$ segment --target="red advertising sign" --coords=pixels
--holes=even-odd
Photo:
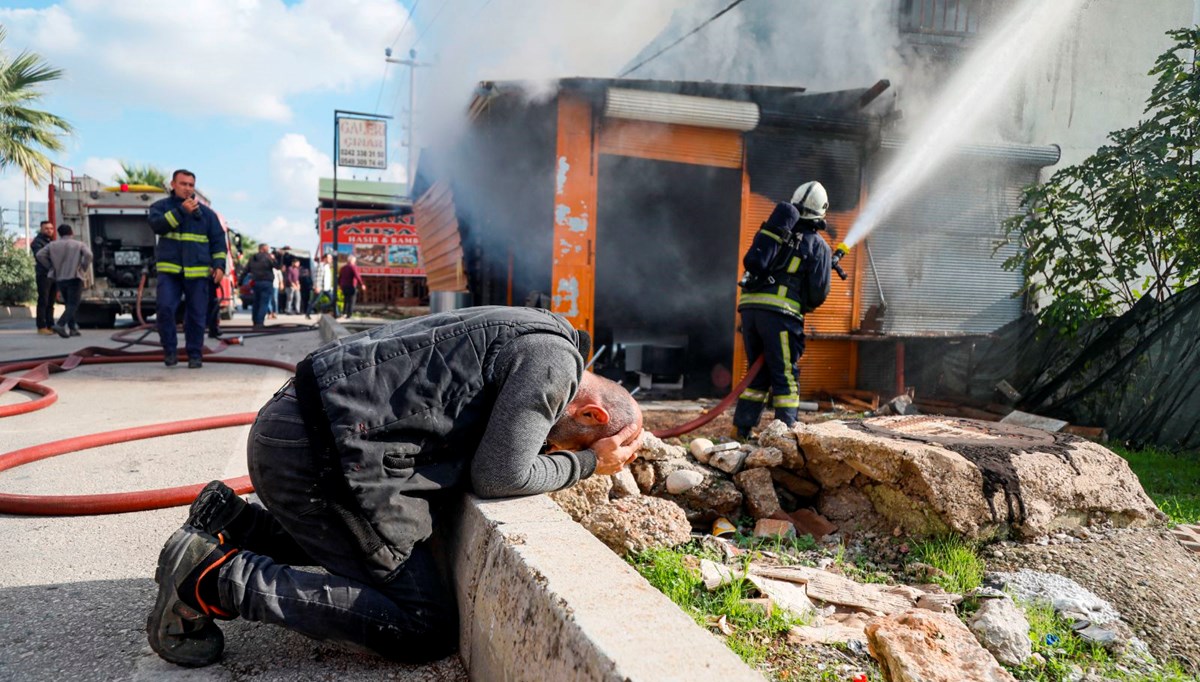
[[[384,276],[424,277],[426,273],[421,262],[419,240],[414,226],[413,214],[397,218],[390,217],[344,225],[338,230],[338,250],[340,258],[353,253],[358,259],[357,263],[363,275]],[[320,208],[319,213],[321,252],[333,252],[333,235],[332,231],[333,211],[328,208]],[[383,214],[384,210],[338,209],[338,221],[345,218]]]

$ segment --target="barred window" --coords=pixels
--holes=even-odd
[[[982,0],[900,0],[900,28],[908,32],[933,35],[967,37],[978,33],[983,13]]]

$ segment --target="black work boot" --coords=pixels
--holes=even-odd
[[[230,527],[235,518],[249,505],[237,495],[235,491],[220,480],[214,480],[207,484],[199,493],[191,505],[186,523],[192,527],[214,536],[225,533],[225,539],[229,540],[231,535],[236,537],[237,533],[230,533]]]
[[[147,620],[149,646],[163,659],[181,666],[198,667],[209,665],[220,659],[224,644],[223,634],[213,621],[214,617],[228,619],[237,615],[220,609],[216,589],[218,568],[238,550],[222,545],[217,538],[185,526],[173,534],[161,550],[155,578],[158,585],[157,600]]]

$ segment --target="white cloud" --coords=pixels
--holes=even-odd
[[[250,195],[247,191],[243,190],[236,190],[229,196],[232,201],[243,203],[249,200]]]
[[[270,173],[276,194],[286,208],[312,210],[317,205],[319,178],[331,176],[332,172],[332,161],[330,156],[320,151],[308,142],[305,136],[297,133],[288,133],[279,139],[270,151]]]
[[[32,48],[66,71],[72,96],[122,105],[135,101],[172,113],[200,116],[218,114],[286,122],[293,115],[286,99],[301,93],[353,90],[379,78],[383,65],[383,48],[390,44],[407,11],[397,0],[305,0],[290,6],[279,0],[199,0],[189,3],[136,0],[105,2],[98,0],[66,0],[43,10],[0,9],[0,20],[9,30],[10,44],[17,35],[30,42],[10,45],[10,49]]]
[[[111,183],[116,176],[123,174],[120,160],[113,158],[105,158],[89,157],[82,163],[81,170],[83,174],[91,176],[101,183],[106,185]]]
[[[315,247],[317,236],[314,219],[303,221],[293,220],[283,216],[277,216],[267,225],[257,237],[274,247],[290,246],[298,249],[311,250]]]

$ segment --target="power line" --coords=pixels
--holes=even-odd
[[[409,24],[419,5],[422,0],[415,0],[411,8],[408,12],[405,20],[395,38],[390,44],[390,48],[394,48],[396,44],[403,35],[404,31]]]
[[[701,30],[714,21],[730,11],[743,2],[745,0],[734,0],[733,2],[721,10],[686,34],[637,64],[621,73],[616,77],[621,78],[635,71],[674,47],[688,38]]]
[[[385,85],[390,63],[385,60],[385,64],[382,77],[381,78],[377,97],[374,108],[370,111],[377,112],[381,100]]]
[[[416,47],[434,24],[452,0],[444,0],[439,9],[434,16],[421,32],[410,47],[410,51],[416,48]]]

